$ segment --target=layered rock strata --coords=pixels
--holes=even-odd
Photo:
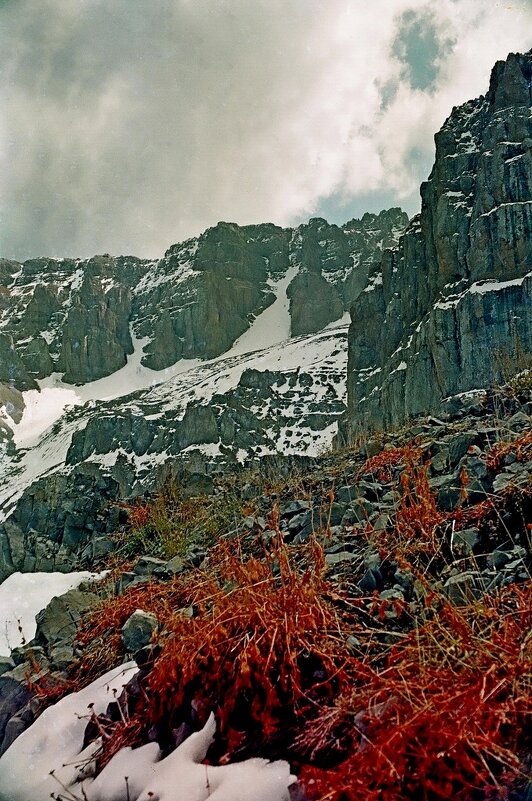
[[[421,185],[422,213],[413,219],[397,247],[384,254],[380,271],[354,302],[349,339],[348,389],[349,407],[343,434],[348,438],[359,429],[395,427],[411,417],[440,409],[449,396],[489,386],[531,366],[532,324],[532,52],[522,55],[512,54],[493,68],[488,94],[454,109],[435,139],[437,156],[429,179]]]

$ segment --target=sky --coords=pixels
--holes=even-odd
[[[244,224],[269,221],[288,226],[318,215],[338,224],[366,212],[399,205],[412,215],[419,209],[419,183],[429,175],[434,153],[433,136],[454,106],[485,92],[494,61],[532,47],[532,0],[250,0],[0,0],[0,256],[22,260],[39,255],[85,257],[98,253],[159,257],[171,245],[223,220]]]

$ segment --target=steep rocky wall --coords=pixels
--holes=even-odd
[[[348,439],[358,430],[395,426],[416,415],[442,410],[442,403],[448,396],[488,386],[528,366],[532,343],[532,51],[523,55],[511,54],[506,61],[497,63],[493,70],[488,94],[454,109],[435,139],[437,156],[429,179],[421,187],[422,209],[401,238],[398,247],[384,254],[380,272],[354,302],[349,336],[348,411],[342,435]]]
[[[348,311],[368,283],[371,276],[378,267],[384,250],[394,246],[408,223],[408,216],[398,208],[392,208],[377,215],[367,213],[360,219],[353,219],[342,226],[332,225],[321,218],[315,218],[295,230],[291,240],[289,259],[299,269],[289,288],[291,331],[292,336],[316,332]]]
[[[139,339],[144,347],[143,365],[161,371],[182,358],[213,358],[225,352],[248,328],[251,321],[275,300],[274,283],[285,276],[290,268],[298,271],[290,289],[291,334],[313,333],[342,315],[367,282],[371,270],[379,262],[383,249],[396,243],[409,218],[398,208],[376,214],[368,214],[339,228],[318,218],[296,229],[284,229],[272,224],[243,226],[221,222],[200,236],[170,247],[162,259],[151,261],[128,257],[97,256],[87,260],[67,259],[32,259],[23,264],[0,259],[0,381],[24,390],[38,387],[36,381],[58,371],[66,383],[83,384],[113,373],[124,365]]]

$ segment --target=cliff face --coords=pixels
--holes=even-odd
[[[380,271],[354,302],[349,338],[348,389],[348,412],[343,434],[348,439],[356,430],[396,426],[412,416],[439,411],[447,397],[487,386],[525,368],[532,343],[532,51],[523,55],[513,55],[493,68],[488,94],[454,109],[435,139],[437,156],[429,179],[421,187],[422,207],[420,215],[413,219],[396,249],[384,253]]]
[[[379,264],[384,249],[396,243],[409,218],[398,208],[336,226],[317,218],[295,229],[284,229],[271,224],[243,226],[222,222],[196,238],[174,245],[156,262],[127,257],[97,256],[87,260],[34,259],[23,264],[0,260],[0,580],[15,570],[63,570],[82,554],[92,553],[93,544],[110,527],[105,510],[112,500],[156,488],[177,471],[202,472],[271,455],[312,456],[331,445],[338,418],[345,413],[347,342],[347,323],[322,330],[343,316]],[[37,409],[51,410],[53,415],[31,434],[23,427]],[[76,391],[65,384],[88,385]],[[24,392],[43,386],[43,393]],[[27,414],[18,427],[26,401]]]
[[[129,257],[96,256],[88,260],[35,258],[22,264],[0,259],[0,381],[22,390],[37,388],[37,380],[59,372],[66,383],[83,384],[111,374],[123,367],[139,339],[144,347],[143,365],[158,371],[169,367],[181,358],[209,359],[224,353],[249,327],[254,318],[275,301],[277,282],[284,279],[290,284],[291,335],[316,333],[325,325],[341,317],[366,284],[370,272],[380,260],[384,249],[395,244],[408,222],[407,215],[399,209],[391,209],[378,215],[368,214],[341,227],[316,219],[295,229],[284,229],[271,224],[244,226],[222,222],[197,237],[170,247],[162,259],[150,261]]]

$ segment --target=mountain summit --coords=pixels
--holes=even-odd
[[[379,280],[354,302],[349,340],[347,437],[368,427],[393,427],[416,415],[439,411],[453,395],[487,387],[529,366],[532,339],[532,50],[523,55],[512,54],[493,67],[488,94],[454,109],[435,138],[436,156],[432,172],[421,188],[422,207],[395,248],[384,255]]]

